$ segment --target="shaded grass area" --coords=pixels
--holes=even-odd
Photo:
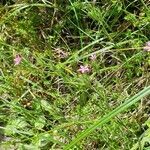
[[[134,95],[149,85],[150,81],[150,56],[149,52],[143,51],[143,47],[149,39],[150,29],[149,6],[149,2],[145,1],[128,1],[124,0],[120,1],[90,1],[76,0],[62,1],[54,0],[50,2],[45,0],[37,1],[10,1],[4,2],[0,6],[0,28],[1,32],[0,37],[0,112],[0,120],[1,142],[2,148],[10,149],[12,147],[19,149],[61,149],[73,140],[79,132],[83,131],[89,127],[100,118],[109,113],[117,107],[121,105],[125,100]],[[93,131],[90,135],[76,144],[73,148],[80,149],[122,149],[127,150],[132,148],[136,149],[149,146],[149,141],[144,139],[149,138],[148,129],[149,125],[148,121],[149,113],[149,96],[141,98],[141,102],[136,103],[124,112],[118,115],[107,123]],[[84,74],[78,71],[81,65],[88,65],[90,71]],[[20,65],[14,65],[14,59],[16,55],[20,55],[22,59]],[[90,59],[93,54],[97,56],[94,60]]]

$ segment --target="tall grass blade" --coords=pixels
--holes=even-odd
[[[132,97],[130,98],[122,104],[112,111],[101,118],[95,123],[90,127],[84,131],[78,134],[77,137],[64,147],[64,150],[67,150],[74,146],[76,144],[84,138],[88,136],[91,132],[95,130],[96,128],[101,126],[109,121],[114,117],[119,114],[119,113],[124,111],[132,105],[134,104],[141,99],[146,96],[150,94],[150,86],[148,86],[148,87],[144,89]]]

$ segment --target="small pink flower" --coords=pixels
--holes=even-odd
[[[150,41],[146,42],[144,49],[146,51],[150,52]]]
[[[91,60],[93,61],[96,60],[97,57],[96,54],[91,54],[90,59]]]
[[[148,41],[147,43],[146,41],[146,46],[150,47],[150,41]]]
[[[82,66],[84,65],[80,65],[80,68],[78,70],[79,72],[84,73],[89,73],[90,71],[90,69],[88,65]]]
[[[14,65],[19,65],[21,63],[22,57],[18,54],[17,54],[14,59]]]

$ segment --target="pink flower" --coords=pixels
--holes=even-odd
[[[150,52],[150,41],[146,42],[144,49],[146,51]]]
[[[148,41],[147,43],[146,41],[146,46],[150,47],[150,41]]]
[[[22,59],[20,55],[18,54],[17,54],[14,59],[14,65],[19,65],[20,64]]]
[[[96,54],[91,54],[90,59],[91,60],[93,61],[96,60]]]
[[[79,72],[84,73],[89,73],[90,71],[90,67],[89,69],[88,65],[82,66],[84,65],[80,65],[80,68],[78,70]]]

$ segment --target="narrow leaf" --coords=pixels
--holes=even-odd
[[[132,105],[134,104],[142,98],[150,94],[150,86],[148,86],[148,87],[144,89],[132,97],[130,98],[122,104],[115,109],[113,110],[109,113],[105,115],[103,115],[105,116],[101,118],[95,123],[90,127],[88,128],[84,131],[78,134],[77,137],[64,147],[64,150],[67,150],[74,146],[76,144],[84,138],[86,137],[93,131],[98,127],[99,127],[111,120],[112,118],[119,114],[119,113],[124,111]]]

